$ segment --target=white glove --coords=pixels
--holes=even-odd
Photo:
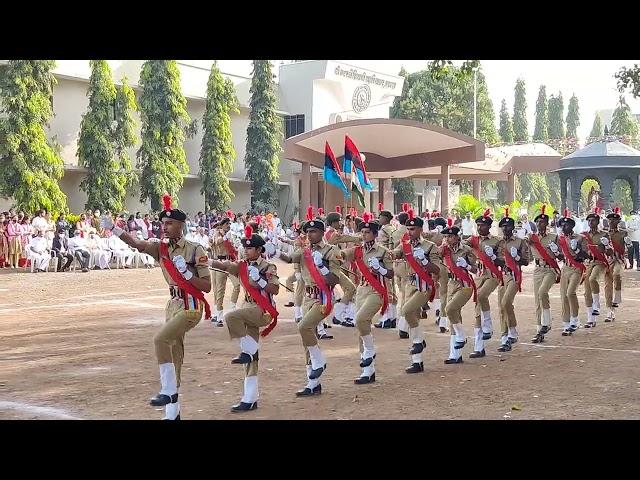
[[[299,272],[295,272],[295,275],[296,281],[301,281],[301,273]]]
[[[458,259],[456,261],[456,266],[467,269],[466,268],[468,267],[468,264],[465,258],[463,257],[458,257]]]
[[[494,252],[492,247],[488,246],[485,246],[484,249],[485,254],[490,257],[492,257],[494,256]]]
[[[318,251],[314,251],[312,254],[313,260],[315,264],[315,265],[319,267],[323,265],[323,261],[322,254]]]
[[[258,268],[254,266],[250,266],[248,269],[248,273],[250,278],[256,282],[261,278],[260,275]]]
[[[192,278],[193,274],[193,273],[188,270],[187,267],[186,261],[182,256],[178,255],[179,256],[175,256],[172,260],[174,264],[178,270],[183,276],[186,280],[190,280]]]
[[[378,258],[374,257],[372,257],[368,259],[368,263],[369,267],[375,270],[377,270],[380,268],[380,264]]]
[[[418,259],[422,261],[425,257],[425,252],[422,248],[418,247],[413,250],[413,256]]]
[[[570,247],[572,250],[576,250],[577,248],[577,241],[576,239],[572,239],[570,242]]]
[[[555,254],[556,254],[559,252],[559,248],[558,247],[554,242],[550,242],[548,246],[551,251]]]
[[[230,233],[228,232],[224,234],[223,239],[224,240],[229,240],[230,238]]]
[[[517,259],[519,258],[518,253],[518,251],[516,247],[511,247],[510,249],[510,253],[512,257]]]
[[[606,247],[609,246],[609,239],[605,237],[601,237],[600,242],[602,245]]]
[[[102,228],[106,230],[111,230],[116,236],[120,237],[124,231],[123,229],[115,225],[112,218],[106,215],[101,218],[100,224],[101,228]]]

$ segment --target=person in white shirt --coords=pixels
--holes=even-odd
[[[120,261],[124,268],[127,268],[131,266],[132,262],[135,257],[136,253],[125,244],[118,236],[114,235],[109,237],[108,244],[109,248],[115,257]]]
[[[150,255],[146,253],[141,253],[136,249],[132,249],[133,252],[137,253],[140,259],[145,266],[145,268],[155,268],[155,262],[154,258]],[[142,240],[143,238],[142,233],[138,231],[137,234],[137,239]],[[159,240],[151,238],[151,241],[159,241]]]
[[[140,212],[136,212],[135,218],[135,222],[138,227],[141,229],[137,230],[142,232],[142,236],[144,240],[148,239],[148,228],[144,221],[144,220],[141,216]]]
[[[196,228],[197,227],[193,226],[189,228],[189,231],[186,236],[185,234],[185,239],[193,242],[197,242],[196,235]]]
[[[640,215],[634,210],[630,212],[631,216],[627,224],[627,229],[632,242],[632,244],[628,251],[630,264],[630,268],[633,268],[633,262],[635,257],[637,271],[640,271]]]
[[[197,227],[196,231],[196,235],[194,237],[194,241],[202,245],[205,250],[206,250],[209,244],[209,239],[207,235],[205,235],[203,227]]]
[[[90,232],[87,241],[87,246],[93,257],[94,269],[96,268],[105,269],[109,267],[109,263],[112,255],[111,251],[104,249],[100,237],[99,238],[95,232]]]
[[[275,231],[278,232],[280,231],[281,220],[278,216],[278,213],[274,211],[272,221],[274,228]]]
[[[86,239],[82,237],[82,232],[77,229],[74,232],[74,236],[68,240],[68,245],[69,251],[78,261],[82,267],[82,272],[87,272],[90,270],[88,268],[91,256],[90,252],[87,246]]]
[[[528,214],[524,213],[521,215],[522,229],[523,227],[527,236],[532,234],[533,233],[537,233],[537,228],[535,224],[528,219]]]
[[[473,235],[477,235],[477,226],[475,221],[472,217],[471,212],[467,212],[464,219],[461,222],[461,226],[462,238],[465,239],[470,237]]]
[[[40,231],[46,232],[48,225],[45,217],[46,211],[45,209],[38,211],[38,215],[34,217],[31,223],[32,228],[35,235]]]
[[[31,239],[28,246],[29,250],[29,257],[34,264],[37,272],[45,272],[51,259],[51,254],[49,249],[47,240],[44,236],[44,230],[38,230],[37,235]]]

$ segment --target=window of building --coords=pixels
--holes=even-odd
[[[305,114],[299,115],[292,115],[284,116],[284,123],[285,139],[305,132]]]

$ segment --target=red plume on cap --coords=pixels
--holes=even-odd
[[[251,225],[246,225],[244,230],[245,236],[247,239],[251,239],[251,238],[253,234],[253,227],[252,229]]]
[[[431,214],[430,212],[426,212],[426,218],[429,219],[431,218]]]
[[[509,217],[509,207],[505,207],[504,212],[504,217],[507,218]]]
[[[614,210],[614,214],[619,215],[620,215],[621,210],[620,207],[615,207]]]
[[[371,221],[371,216],[368,212],[364,212],[362,218],[364,223],[367,223]]]
[[[378,202],[377,207],[378,211],[382,211],[383,209],[383,204],[382,202]]]
[[[569,209],[565,207],[564,212],[563,211],[564,218],[569,218]]]
[[[226,214],[228,218],[232,218],[233,216],[233,212],[231,210],[227,210]]]
[[[449,217],[447,219],[447,224],[448,228],[449,228],[453,227],[454,223],[454,222],[453,218]]]
[[[414,213],[413,209],[409,209],[407,212],[408,215],[408,219],[411,220],[414,218]]]
[[[335,212],[340,213],[341,213],[342,209],[340,205],[337,205],[335,208]]]
[[[407,203],[402,203],[402,211],[406,213],[408,213],[409,209],[409,204]]]
[[[491,212],[489,208],[487,208],[483,213],[483,217],[486,218],[488,218],[491,214]]]
[[[313,205],[312,207],[311,205],[307,207],[306,220],[312,220],[313,218]]]
[[[171,196],[167,193],[166,193],[162,196],[163,210],[166,211],[170,211],[172,208],[172,200]]]
[[[321,207],[319,207],[318,210],[318,215],[321,216],[324,214],[324,209]]]
[[[546,208],[546,204],[543,204],[541,207],[541,215],[545,215]]]
[[[594,209],[594,213],[597,215],[601,214],[600,213],[600,207],[597,207],[597,205]]]

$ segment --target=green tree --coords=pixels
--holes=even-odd
[[[274,76],[271,69],[271,63],[267,60],[253,60],[253,75],[250,90],[251,97],[250,104],[249,124],[247,128],[247,142],[245,159],[246,173],[246,178],[252,182],[252,188],[251,205],[254,210],[272,210],[278,206],[279,154],[281,150],[282,129],[281,124],[276,112],[277,108],[277,100],[275,90]]]
[[[546,88],[543,84],[540,88],[538,98],[536,104],[536,114],[535,127],[533,136],[533,140],[539,142],[544,142],[549,138],[548,133],[548,106],[546,92]]]
[[[33,212],[43,207],[55,214],[66,210],[66,196],[61,190],[58,183],[64,172],[64,164],[59,152],[59,146],[47,138],[45,130],[53,111],[51,98],[56,80],[51,71],[55,66],[55,61],[47,60],[11,60],[5,68],[0,84],[0,139],[0,158],[2,165],[0,169],[0,194],[13,197],[16,207],[27,212]]]
[[[180,82],[180,74],[175,60],[147,60],[142,66],[139,84],[142,90],[139,100],[139,107],[141,122],[141,134],[142,144],[137,154],[139,167],[141,171],[140,194],[140,202],[150,201],[153,210],[158,211],[161,207],[161,198],[164,193],[169,193],[173,198],[175,206],[178,202],[177,195],[183,184],[183,176],[189,172],[184,146],[185,136],[193,134],[193,129],[187,109],[187,102],[182,92]]]
[[[610,134],[621,137],[621,141],[630,145],[635,148],[638,147],[638,132],[639,130],[638,123],[632,115],[629,105],[626,103],[625,98],[621,95],[618,105],[613,114],[611,125]]]
[[[548,102],[548,139],[562,139],[565,137],[564,116],[564,105],[561,91],[557,97],[551,95],[551,96]]]
[[[513,116],[512,120],[514,137],[515,142],[529,142],[528,126],[526,114],[526,92],[524,80],[518,78],[515,88],[515,95]]]
[[[118,104],[118,93],[112,79],[111,69],[105,60],[90,60],[91,72],[88,91],[89,103],[88,108],[81,121],[77,153],[79,164],[87,169],[87,175],[80,184],[80,188],[87,194],[86,208],[108,210],[116,213],[123,209],[127,186],[131,177],[131,163],[126,153],[126,147],[133,146],[136,136],[122,138],[128,128],[123,123],[128,113],[130,119],[130,109],[135,108],[135,103],[119,115],[115,113],[123,106]],[[124,99],[120,98],[120,104]]]
[[[595,139],[597,139],[603,136],[603,129],[602,120],[599,114],[597,112],[596,114],[590,134],[590,138]]]
[[[566,119],[566,124],[567,128],[566,133],[566,137],[571,138],[577,138],[577,130],[580,124],[578,99],[574,94],[570,99],[568,107],[568,111]]]
[[[229,184],[229,177],[233,170],[236,153],[233,147],[231,125],[231,113],[239,113],[239,105],[233,84],[230,80],[223,77],[215,61],[212,67],[207,86],[207,97],[205,111],[203,119],[203,135],[200,156],[200,170],[199,174],[203,184],[200,192],[204,193],[206,209],[224,210],[228,207],[234,195]]]
[[[467,213],[471,213],[474,220],[477,216],[481,215],[484,210],[483,205],[479,199],[477,199],[471,195],[463,195],[465,194],[459,196],[457,204],[453,208],[459,212],[463,218]]]
[[[626,90],[630,90],[634,98],[640,97],[640,65],[636,64],[632,67],[623,67],[614,75],[618,82],[618,88],[621,93]]]
[[[116,126],[114,136],[115,151],[118,162],[118,166],[125,188],[130,188],[137,184],[139,177],[133,170],[130,151],[135,145],[138,140],[137,131],[137,124],[134,117],[134,113],[137,109],[136,97],[134,92],[128,83],[126,76],[121,79],[121,85],[116,86],[115,113]]]
[[[504,143],[510,144],[514,142],[514,133],[512,123],[507,110],[506,102],[503,98],[500,113],[500,128],[499,132],[501,138]]]
[[[550,196],[549,189],[543,173],[529,173],[517,174],[517,177],[519,185],[519,195],[516,196],[524,203],[541,202],[548,202]]]
[[[395,192],[394,198],[395,204],[408,203],[413,204],[416,196],[415,191],[415,187],[413,179],[409,178],[393,178],[392,181],[392,185]]]

